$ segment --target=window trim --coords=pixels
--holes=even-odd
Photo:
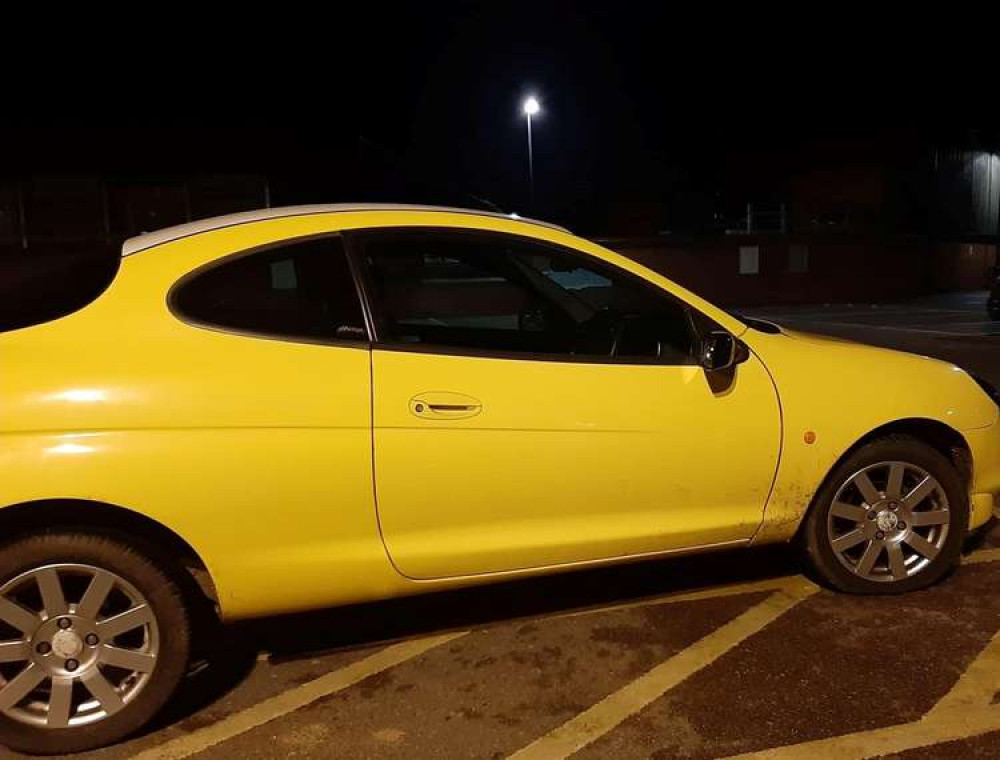
[[[172,284],[166,294],[166,306],[169,313],[181,323],[196,328],[230,335],[291,343],[371,350],[373,342],[373,334],[370,324],[370,313],[366,305],[354,259],[350,253],[345,235],[338,231],[317,233],[278,240],[227,254],[204,263],[187,272]],[[366,334],[364,339],[352,340],[291,335],[244,329],[205,322],[182,313],[177,302],[179,290],[201,275],[231,262],[291,245],[319,240],[339,238],[362,313],[363,328]]]
[[[474,228],[414,225],[367,227],[343,231],[348,258],[354,260],[359,288],[363,292],[362,303],[371,320],[372,349],[396,352],[513,360],[555,362],[575,364],[633,365],[665,367],[699,367],[694,356],[690,364],[673,364],[646,357],[622,357],[524,352],[469,348],[436,344],[418,344],[383,340],[379,334],[385,319],[378,312],[372,293],[374,289],[370,280],[370,273],[363,260],[363,238],[386,234],[439,234],[513,240],[551,249],[561,254],[579,257],[626,279],[671,301],[682,309],[693,343],[696,347],[702,336],[693,317],[694,312],[721,330],[715,321],[669,291],[642,277],[600,257],[580,250],[527,235]]]

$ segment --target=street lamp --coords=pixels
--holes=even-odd
[[[534,199],[533,162],[532,133],[532,117],[540,112],[540,106],[539,102],[535,96],[529,96],[523,101],[522,110],[526,118],[527,128],[528,163],[529,183],[529,196],[530,204],[533,205]]]

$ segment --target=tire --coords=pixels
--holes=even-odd
[[[966,488],[954,464],[934,448],[917,439],[902,435],[877,439],[853,451],[833,469],[818,492],[800,531],[799,542],[809,566],[819,582],[845,592],[857,594],[892,594],[916,590],[934,584],[957,564],[969,523],[969,504]]]
[[[137,549],[133,542],[107,536],[73,532],[55,532],[17,539],[0,545],[0,654],[7,643],[7,657],[0,656],[0,745],[31,754],[63,754],[97,748],[119,741],[145,725],[171,697],[186,671],[190,654],[191,625],[188,607],[166,559],[154,560],[155,549]],[[41,676],[40,682],[19,699],[23,684],[32,684]]]

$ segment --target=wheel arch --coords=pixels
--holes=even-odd
[[[918,440],[931,446],[954,464],[963,483],[967,485],[971,482],[973,465],[970,446],[959,431],[940,421],[928,418],[905,418],[886,423],[875,428],[859,438],[842,453],[827,470],[810,499],[807,509],[803,512],[793,540],[797,541],[801,536],[809,515],[815,507],[820,494],[829,479],[842,462],[863,446],[876,440],[892,436],[907,436]]]
[[[893,435],[905,435],[921,441],[931,446],[953,463],[964,483],[970,483],[972,476],[972,461],[971,450],[966,440],[959,431],[938,420],[926,418],[907,418],[889,422],[874,429],[860,438],[841,455],[830,469],[834,469],[845,459],[862,446],[874,440]]]
[[[77,498],[64,498],[29,501],[0,507],[0,541],[6,542],[22,536],[56,530],[87,530],[127,536],[140,540],[162,556],[193,585],[188,589],[200,591],[210,603],[218,603],[217,588],[206,563],[194,547],[173,530],[159,522],[134,510],[106,502]]]

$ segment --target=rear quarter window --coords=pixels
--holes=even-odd
[[[170,296],[170,304],[175,316],[198,325],[253,335],[324,341],[366,341],[367,337],[361,304],[340,238],[322,238],[289,243],[214,263],[189,275],[176,285]]]

